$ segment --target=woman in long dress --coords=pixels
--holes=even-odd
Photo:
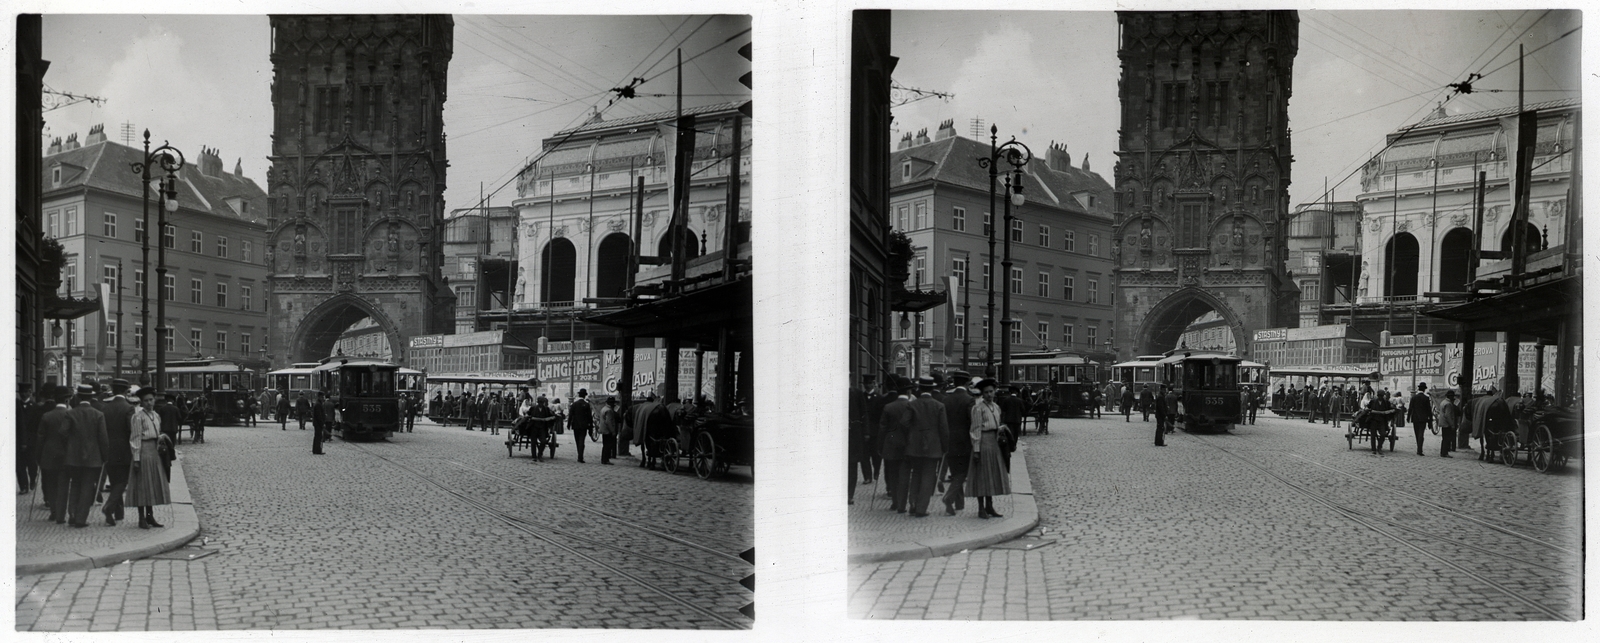
[[[999,441],[999,430],[1012,430],[1001,422],[1001,411],[994,399],[996,383],[993,379],[983,379],[978,386],[982,396],[973,406],[971,412],[970,438],[972,442],[972,462],[966,486],[966,497],[977,498],[980,518],[1003,517],[993,510],[993,495],[1010,495],[1009,475],[1003,464]]]
[[[162,437],[160,430],[160,417],[154,410],[155,391],[147,386],[138,392],[139,404],[132,413],[130,424],[130,440],[133,459],[123,505],[137,508],[140,516],[139,528],[164,527],[154,519],[153,506],[171,504],[166,473],[160,465],[159,442]]]

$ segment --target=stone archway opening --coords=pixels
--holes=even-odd
[[[1243,355],[1246,347],[1231,313],[1208,296],[1201,295],[1201,291],[1191,290],[1174,293],[1157,305],[1145,319],[1139,330],[1139,355],[1154,355],[1177,349],[1204,350]]]
[[[355,357],[370,357],[394,361],[400,352],[394,344],[394,331],[362,307],[349,302],[320,307],[305,318],[296,333],[292,353],[294,362],[313,362],[339,354]]]

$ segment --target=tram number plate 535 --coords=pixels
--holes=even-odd
[[[381,412],[382,408],[381,405],[371,404],[367,404],[362,407],[364,412],[374,413]]]
[[[1204,402],[1206,405],[1215,407],[1217,406],[1221,406],[1224,402],[1223,398],[1219,397],[1205,397]]]

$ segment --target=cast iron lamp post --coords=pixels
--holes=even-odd
[[[158,326],[156,336],[159,343],[156,352],[156,376],[155,383],[158,388],[165,389],[166,339],[169,330],[165,325],[165,289],[167,268],[165,261],[165,243],[158,244],[157,275],[162,291],[157,300],[157,318]],[[176,180],[169,169],[169,176],[165,177],[162,195],[163,204],[159,209],[158,226],[165,233],[167,212],[176,212],[178,208]],[[178,165],[181,167],[181,157]]]
[[[1002,386],[1010,384],[1011,324],[1020,324],[1020,320],[1011,318],[1012,269],[1011,248],[1014,216],[1013,209],[1019,210],[1025,203],[1023,192],[1021,167],[1027,163],[1030,157],[1024,157],[1019,164],[1010,158],[1006,159],[1014,165],[1014,171],[1008,174],[1006,184],[1008,198],[1004,204],[1006,232],[1004,247],[1003,270],[1007,283],[1003,292],[1003,310],[1005,329],[1002,339],[1001,368],[999,381]]]
[[[184,165],[185,159],[183,153],[165,142],[154,150],[150,149],[150,134],[147,128],[144,132],[144,153],[141,161],[130,164],[132,171],[141,176],[143,204],[143,219],[144,232],[141,242],[141,267],[145,272],[145,278],[140,286],[141,312],[141,324],[145,330],[144,339],[141,344],[140,367],[140,386],[147,386],[151,384],[149,373],[149,358],[151,333],[149,299],[150,280],[149,269],[149,247],[152,234],[163,235],[165,216],[161,216],[162,226],[154,229],[149,225],[150,187],[153,166],[157,165],[167,173],[167,179],[171,179]],[[158,255],[164,258],[164,245],[158,245]],[[165,308],[158,303],[160,317]],[[175,200],[169,207],[176,208]]]
[[[985,375],[991,377],[995,375],[993,359],[993,333],[998,321],[995,316],[994,288],[995,282],[999,280],[992,269],[995,246],[994,232],[996,227],[993,215],[998,174],[998,162],[1003,159],[1020,173],[1020,168],[1031,160],[1031,150],[1013,138],[1005,144],[997,145],[997,126],[991,124],[991,148],[989,156],[977,158],[979,166],[989,170],[989,224],[987,228],[988,252],[985,265],[990,267],[988,288],[987,317],[990,321],[985,334]],[[1009,248],[1009,223],[1008,221],[1007,240],[1007,248]],[[1010,295],[1005,295],[1008,302]]]

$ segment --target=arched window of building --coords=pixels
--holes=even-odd
[[[1390,240],[1385,246],[1385,263],[1388,267],[1385,295],[1392,297],[1410,297],[1418,294],[1419,247],[1415,238],[1409,233],[1400,233]]]
[[[628,236],[622,233],[613,233],[606,236],[599,245],[596,260],[596,298],[613,298],[622,297],[627,284],[627,274],[629,259],[630,242]]]
[[[1542,246],[1542,236],[1538,227],[1528,222],[1522,222],[1524,233],[1523,247],[1527,253],[1538,252]],[[1508,226],[1501,240],[1501,252],[1505,253],[1508,259],[1512,250],[1514,226]]]
[[[565,238],[557,238],[545,245],[540,257],[541,277],[541,300],[548,305],[570,305],[574,302],[576,254],[574,245]]]
[[[685,260],[691,260],[699,256],[699,237],[688,227],[680,225],[676,227],[679,232],[680,246],[683,250]],[[669,260],[671,253],[672,241],[674,234],[670,228],[662,237],[658,244],[658,255],[664,261]]]
[[[1454,228],[1446,233],[1441,244],[1438,271],[1438,290],[1442,292],[1465,292],[1468,286],[1467,282],[1469,278],[1472,241],[1472,232],[1466,228]]]

